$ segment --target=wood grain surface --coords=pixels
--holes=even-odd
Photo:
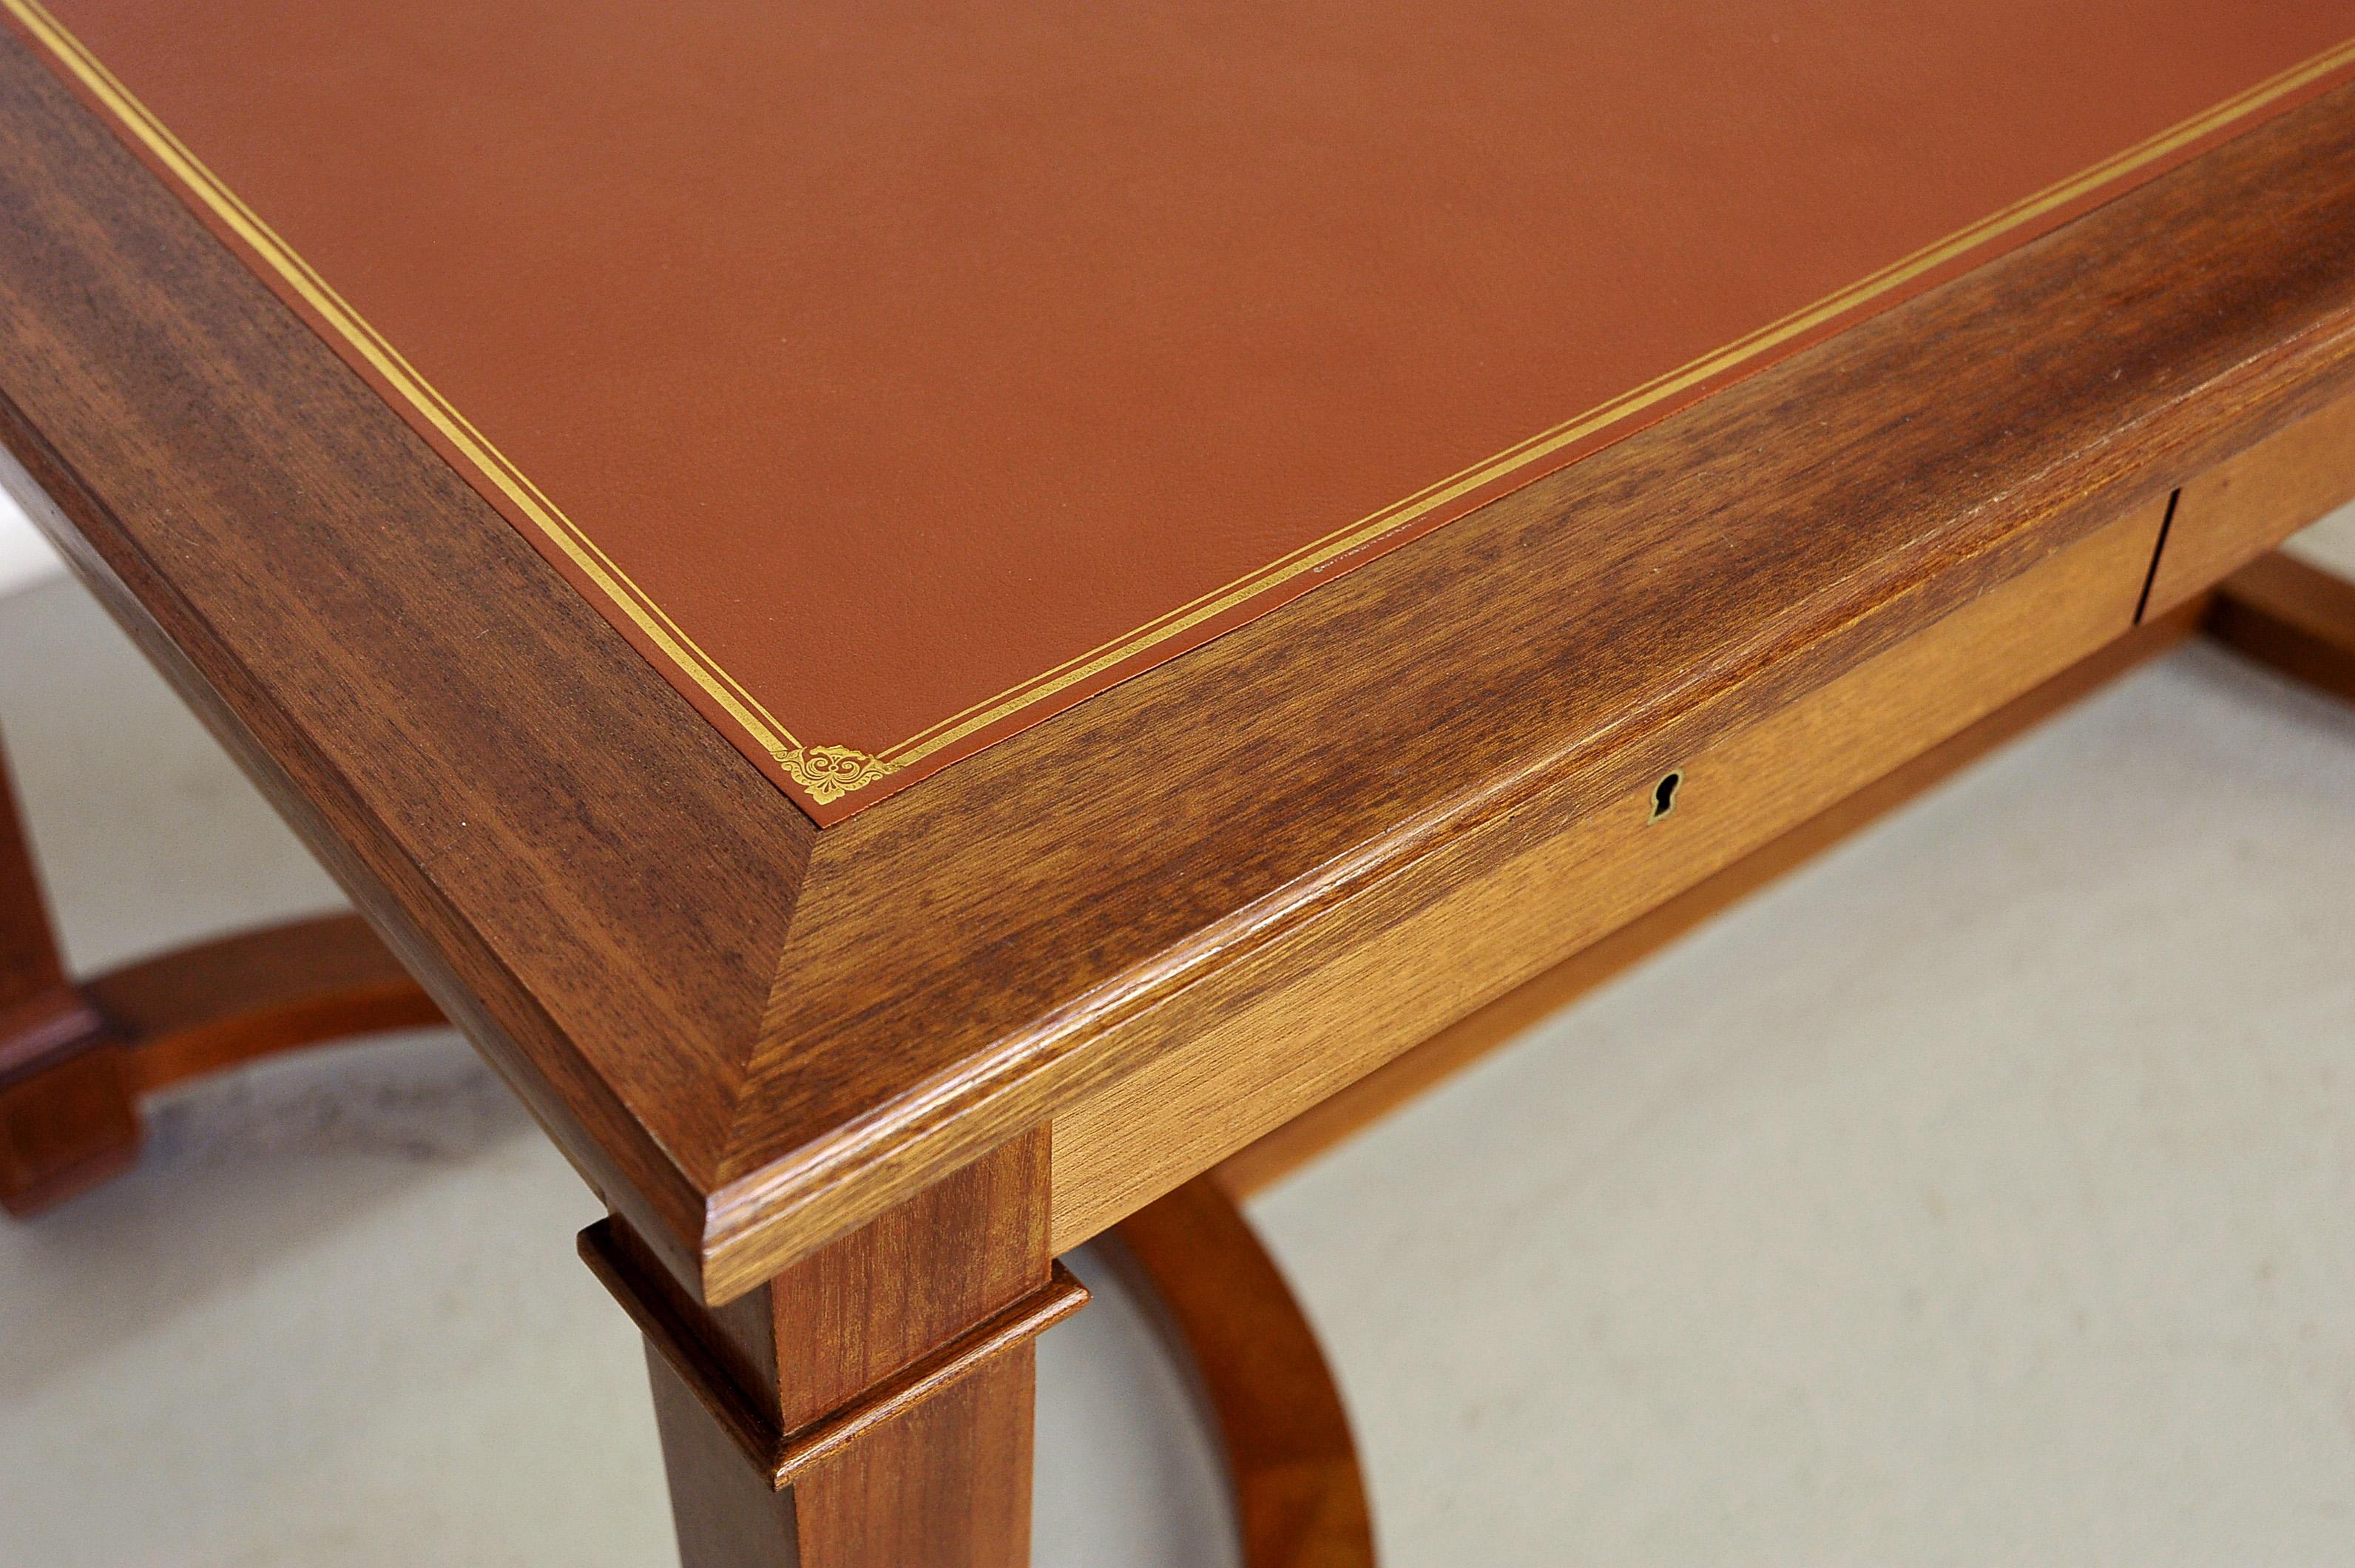
[[[366,923],[355,915],[329,915],[239,933],[123,966],[84,984],[83,992],[111,1026],[134,1047],[128,1063],[132,1087],[142,1094],[257,1057],[384,1030],[432,1026],[443,1021],[439,1011]]]
[[[500,519],[221,248],[11,37],[0,48],[0,437],[38,487],[12,485],[89,582],[213,728],[599,1188],[690,1269],[702,1214],[691,1152],[728,1142],[741,1072],[811,829]]]
[[[1125,1266],[1176,1360],[1191,1370],[1223,1445],[1240,1532],[1243,1568],[1373,1568],[1375,1556],[1371,1513],[1346,1411],[1314,1331],[1277,1268],[1227,1192],[1207,1179],[1188,1182],[1125,1220],[1108,1254]]]
[[[2179,645],[2200,629],[2205,601],[2195,601],[2144,624],[1696,883],[1428,1038],[1222,1159],[1209,1179],[1240,1200],[1273,1184],[1325,1151],[1532,1028],[1721,912],[1913,799],[2139,664]]]
[[[1178,1048],[1060,1113],[1055,1121],[1056,1246],[1068,1247],[1293,1118],[1403,1051],[1815,815],[2128,632],[2158,536],[2165,500],[2145,506],[1800,699],[1672,760],[1601,809],[1406,901],[1378,889],[1324,917],[1330,930],[1314,971],[1264,975]],[[1655,782],[1672,766],[1683,776],[1672,814],[1654,819]]]
[[[2151,580],[2147,613],[2162,613],[2254,560],[2298,530],[2355,496],[2355,398],[2321,409],[2186,483],[2168,528],[2167,544]]]
[[[682,1559],[687,1568],[1018,1568],[1028,1563],[1036,1333],[1083,1304],[1087,1293],[1050,1260],[1047,1249],[1047,1136],[1044,1128],[1008,1143],[865,1227],[816,1251],[762,1287],[715,1311],[689,1298],[627,1226],[613,1220],[583,1235],[583,1253],[647,1333],[648,1357]]]
[[[2336,91],[2045,237],[821,833],[762,781],[11,39],[0,69],[0,436],[44,526],[313,843],[437,999],[508,1076],[587,1177],[694,1291],[736,1296],[1013,1136],[1316,974],[1377,906],[1399,921],[1560,838],[1708,750],[2327,401],[2348,381],[2355,339],[2355,93]],[[1355,1051],[1347,1038],[1295,1040],[1304,1058]]]

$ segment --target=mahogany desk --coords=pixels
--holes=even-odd
[[[838,733],[1018,644],[1036,616],[913,655],[873,617],[780,616],[778,667],[699,685],[667,612],[598,596],[605,566],[533,525],[540,500],[405,389],[407,372],[201,179],[92,59],[116,53],[207,155],[233,160],[257,89],[207,98],[141,27],[170,8],[55,4],[97,41],[86,57],[42,7],[11,0],[0,55],[0,427],[8,486],[296,826],[366,913],[239,937],[76,985],[62,974],[20,837],[0,839],[0,1191],[18,1212],[70,1196],[135,1157],[140,1092],[267,1051],[445,1015],[496,1064],[611,1210],[581,1252],[645,1331],[683,1556],[691,1563],[1013,1564],[1027,1554],[1032,1339],[1085,1299],[1055,1256],[1115,1228],[1192,1351],[1226,1437],[1252,1563],[1367,1563],[1371,1536],[1345,1423],[1310,1333],[1231,1203],[1569,996],[2052,709],[2195,629],[2355,698],[2355,590],[2267,551],[2355,490],[2355,96],[2338,50],[2244,123],[2198,122],[2131,180],[2046,203],[2035,232],[1913,271],[1910,293],[1815,325],[1587,443],[1365,536],[1015,712],[820,746],[760,728],[775,691],[837,703]],[[534,398],[585,397],[586,363],[535,379],[463,332],[442,347],[516,443],[538,442],[589,500],[677,496],[594,481],[597,463],[664,455],[584,439]],[[918,340],[1007,378],[940,429],[968,458],[879,474],[876,485],[960,480],[1038,420],[1096,415],[980,342]],[[1164,474],[1177,489],[1247,460],[1273,408],[1173,398],[1167,419],[1131,429],[1141,463],[1198,426],[1221,437]],[[1439,395],[1430,383],[1334,384],[1333,401],[1426,403],[1310,481],[1339,486],[1487,404]],[[1131,584],[1076,557],[957,591],[960,614],[1084,581],[1107,603]],[[1273,316],[1228,339],[1196,323],[1235,378],[1323,364]],[[448,275],[361,244],[337,278],[403,308],[398,284]],[[676,603],[722,635],[746,558]],[[374,213],[290,195],[334,250]],[[1085,357],[1105,343],[1044,313],[1030,347]],[[251,159],[253,179],[316,169],[346,145],[325,132],[290,165]],[[537,320],[532,289],[484,287],[496,316]],[[798,362],[774,373],[805,412],[830,408]],[[1359,274],[1309,267],[1301,312]],[[321,123],[380,83],[337,78]],[[2187,70],[2232,54],[2174,43]],[[980,536],[923,534],[949,555]]]

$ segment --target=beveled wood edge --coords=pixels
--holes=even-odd
[[[2317,689],[2355,703],[2355,582],[2284,552],[2275,551],[2241,569],[2220,584],[2208,608],[2202,630],[2234,651]]]
[[[684,1279],[722,1300],[1047,1114],[1057,1102],[1121,1071],[1154,1048],[1139,1019],[1199,979],[1304,927],[1321,904],[1401,869],[1550,794],[1556,805],[1600,794],[1704,711],[1738,718],[1730,686],[1688,685],[1667,705],[1582,751],[1523,756],[1444,803],[1393,824],[1336,875],[1286,880],[1142,964],[1115,968],[945,1069],[892,1088],[815,1136],[779,1140],[762,1084],[749,1082],[726,1143],[701,1149],[653,1137],[639,1106],[589,1068],[533,990],[470,934],[466,914],[344,795],[331,830],[312,795],[334,791],[305,771],[299,789],[277,758],[314,761],[241,670],[233,642],[218,639],[195,659],[171,649],[142,597],[169,596],[159,574],[129,590],[80,533],[109,523],[87,488],[49,463],[77,499],[74,526],[56,525],[76,564],[258,777],[547,1125],[587,1178]],[[1871,652],[1872,635],[1848,635],[1870,607],[1905,600],[1924,614],[1983,587],[2311,406],[2348,374],[2344,300],[2253,357],[2135,405],[2133,418],[2057,463],[1998,476],[1985,496],[1956,503],[1950,517],[1970,547],[1950,533],[1891,556],[1838,603],[1814,604],[1715,673],[1729,679],[1782,659],[1783,694]],[[1051,773],[1085,751],[1095,705],[1086,705],[815,838],[817,854],[803,889],[847,876],[878,835],[860,827],[884,816],[954,846],[970,796],[941,785],[998,757],[997,789],[1008,774]],[[1323,608],[1381,562],[1277,613],[1291,632],[1325,624]],[[1472,548],[1468,518],[1389,559],[1427,563]],[[0,391],[0,438],[38,462],[41,437]],[[2279,123],[2345,122],[2355,101],[2344,89]],[[1148,677],[1186,686],[1216,665],[1215,644]],[[2246,150],[2236,141],[2158,183],[2203,178]],[[1946,287],[2032,265],[2030,248]],[[1239,647],[1280,635],[1273,615],[1234,635]],[[2068,236],[2143,199],[2152,186],[2060,232]],[[796,926],[832,923],[838,910],[824,902],[795,912]],[[2290,132],[2275,126],[2246,140],[2296,150]],[[254,282],[246,310],[283,310]],[[1773,681],[1742,688],[1751,704],[1775,699]],[[1472,669],[1486,652],[1473,638],[1459,655]],[[1713,400],[1659,429],[1705,419]],[[1546,486],[1531,486],[1514,505],[1540,505]],[[477,527],[476,519],[430,519],[436,526]],[[191,218],[192,243],[212,243]]]
[[[1029,1124],[1149,1059],[1160,1043],[1158,1012],[1244,960],[1297,940],[1341,905],[1440,856],[1500,835],[1540,814],[1572,816],[1653,779],[1677,758],[1702,749],[1702,738],[1835,677],[1895,640],[1885,622],[1903,613],[1927,621],[2149,499],[2121,486],[2078,506],[2064,539],[2008,539],[1944,581],[1908,581],[1843,619],[1837,646],[1797,628],[1738,693],[1731,684],[1688,688],[1689,702],[1609,737],[1610,744],[1572,756],[1550,758],[1493,780],[1260,900],[1098,987],[965,1063],[710,1194],[701,1280],[708,1300],[723,1302],[992,1147],[1006,1129]]]
[[[2128,414],[2093,440],[1950,505],[1955,532],[1921,538],[1822,602],[1794,607],[1764,637],[1673,684],[1652,707],[1566,749],[1529,753],[1356,847],[1117,972],[863,1115],[838,1121],[816,1137],[767,1159],[757,1058],[737,1147],[751,1168],[712,1192],[704,1250],[706,1292],[721,1300],[989,1146],[997,1135],[1119,1073],[1154,1049],[1148,1019],[1165,1002],[1251,954],[1287,941],[1324,909],[1551,798],[1555,806],[1604,798],[1695,744],[1693,737],[1810,689],[1903,635],[2339,395],[2355,376],[2355,278],[2339,258],[2318,290],[2309,275],[2302,286],[2328,304],[2277,337],[2234,348],[2211,369],[2118,396]],[[1544,503],[1545,491],[1609,464],[1608,452],[1464,520],[1093,702],[1099,713],[1157,682],[1176,682],[1234,649],[1283,637],[1387,573],[1407,572],[1476,537],[1480,518]],[[821,930],[840,912],[827,882],[904,811],[954,812],[960,785],[981,791],[991,769],[1017,771],[1023,747],[1050,748],[1086,706],[820,835],[795,930]],[[2220,158],[2259,155],[2236,142],[2076,224],[1754,379],[1753,390],[1819,364],[1962,289],[1994,286],[2013,270],[2046,265],[2046,252],[2214,170]],[[2344,89],[2270,129],[2288,137],[2299,127],[2355,125],[2355,92]],[[1630,440],[1627,450],[1709,421],[1746,395],[1739,388]],[[2312,274],[2317,259],[2301,253],[2282,263]],[[1471,661],[1484,651],[1469,637],[1452,652]],[[954,854],[952,837],[931,848]]]
[[[336,793],[338,782],[324,765],[305,786],[280,762],[280,752],[315,759],[315,752],[293,739],[264,741],[273,712],[260,691],[231,692],[237,661],[222,648],[200,664],[171,636],[91,540],[103,527],[104,508],[59,464],[35,467],[48,449],[0,389],[0,484],[54,545],[80,581],[98,598],[329,872],[449,1021],[469,1038],[589,1183],[610,1204],[629,1214],[666,1261],[690,1278],[700,1269],[694,1244],[703,1209],[701,1196],[615,1098],[596,1093],[594,1075],[581,1074],[571,1082],[590,1093],[584,1104],[558,1091],[516,1041],[520,1031],[559,1040],[542,1008],[496,960],[464,937],[467,923],[440,898],[414,863],[394,871],[379,844],[370,855],[336,830],[318,797]],[[474,944],[475,971],[508,975],[505,1007],[484,997],[449,955]],[[169,587],[157,580],[146,592],[157,599],[169,598]],[[69,520],[69,503],[83,520]],[[591,1118],[608,1130],[592,1133]]]
[[[612,847],[611,823],[700,822],[698,799],[744,797],[795,835],[808,820],[763,783],[484,504],[199,224],[27,49],[12,29],[0,29],[0,138],[17,243],[0,285],[27,332],[0,341],[10,371],[0,395],[0,476],[85,582],[159,667],[496,1067],[598,1192],[638,1221],[670,1265],[694,1275],[704,1208],[690,1138],[613,1074],[613,1041],[575,1040],[555,1019],[597,1010],[567,971],[612,994],[613,964],[588,964],[544,941],[493,944],[501,920],[480,895],[510,868],[451,859],[432,827],[449,792],[388,803],[371,795],[367,761],[346,772],[336,757],[384,725],[314,734],[325,696],[339,726],[352,714],[400,716],[410,756],[465,754],[462,731],[434,732],[446,672],[336,624],[337,668],[356,677],[323,691],[284,680],[288,649],[320,630],[320,597],[349,593],[349,577],[319,575],[275,647],[235,619],[208,619],[174,584],[192,537],[161,474],[195,473],[181,501],[276,544],[331,538],[336,572],[367,563],[380,539],[429,560],[394,604],[421,625],[433,621],[432,562],[490,562],[500,594],[483,603],[485,626],[419,640],[494,669],[524,648],[544,712],[577,713],[568,671],[613,668],[625,688],[591,705],[606,719],[584,756],[662,754],[678,766],[627,781],[613,796],[519,802],[518,815],[545,844],[561,837]],[[681,847],[651,831],[625,853],[677,888],[667,896],[630,884],[618,901],[692,911],[744,870],[751,832]],[[699,933],[691,912],[672,969],[686,1006],[727,1005],[721,988],[688,965],[742,947],[741,932]],[[25,406],[29,396],[87,451],[135,450],[112,505],[66,459]],[[788,911],[806,838],[760,858],[759,884]],[[631,1051],[667,1039],[668,1019],[653,1007],[611,1031]],[[767,977],[745,968],[740,987],[749,1028]],[[609,785],[617,771],[565,761],[572,777]],[[558,884],[542,907],[590,904]],[[240,578],[265,599],[269,575],[256,567]],[[222,453],[249,464],[224,488]],[[251,464],[261,449],[291,454],[282,465]]]
[[[636,1324],[649,1343],[777,1490],[792,1486],[794,1477],[1076,1312],[1091,1299],[1089,1290],[1059,1261],[1051,1264],[1050,1281],[852,1402],[791,1432],[782,1432],[741,1391],[725,1366],[674,1307],[661,1282],[640,1279],[628,1245],[618,1241],[612,1217],[582,1230],[578,1239],[579,1254]]]
[[[999,1042],[997,1048],[710,1194],[704,1253],[704,1290],[722,1301],[990,1147],[999,1128],[1039,1117],[1149,1058],[1155,1011],[1226,967],[1284,943],[1348,898],[1547,802],[1554,810],[1575,811],[1651,779],[1716,726],[1737,723],[1768,701],[1787,700],[1879,651],[1891,640],[1874,617],[1899,608],[1929,620],[2172,487],[2158,477],[2113,486],[2042,515],[2052,528],[2004,539],[1938,583],[1925,578],[1902,582],[1844,618],[1835,649],[1797,631],[1757,663],[1783,678],[1756,680],[1742,702],[1723,688],[1688,688],[1689,703],[1611,737],[1611,747],[1516,773],[1457,801],[1457,809],[1408,822],[1357,855],[1252,904]],[[2310,408],[2347,380],[2346,341],[2333,342],[2327,378],[2288,394],[2265,424],[2210,443],[2193,469],[2255,440]]]

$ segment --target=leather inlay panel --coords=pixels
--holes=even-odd
[[[2349,76],[2355,0],[2263,7],[2225,0],[1738,3],[1734,0],[1357,0],[1352,5],[813,4],[283,0],[0,0],[16,23],[197,210],[757,763],[826,823],[1819,338],[2036,234]]]

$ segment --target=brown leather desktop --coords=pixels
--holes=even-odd
[[[149,1094],[263,1055],[446,1018],[508,1082],[596,1194],[582,1254],[639,1328],[686,1568],[1025,1568],[1039,1337],[1087,1295],[1059,1258],[1101,1239],[1217,1428],[1240,1563],[1374,1568],[1375,1519],[1336,1370],[1238,1204],[1662,944],[2197,630],[2315,690],[2355,698],[2355,586],[2275,549],[2355,490],[2355,0],[1828,0],[1199,5],[446,0],[0,0],[0,481],[352,896],[360,912],[242,932],[90,976],[67,965],[0,761],[0,1210],[30,1214],[133,1166]],[[1425,1476],[1449,1424],[1415,1422],[1381,1439]],[[156,1489],[117,1463],[85,1480],[133,1510]],[[397,1266],[450,1267],[449,1237],[421,1226]],[[551,1344],[543,1385],[558,1414],[582,1374]],[[1404,1280],[1444,1311],[1491,1278]]]
[[[1181,5],[449,0],[0,0],[16,23],[218,232],[760,766],[820,822],[833,821],[1854,321],[2030,238],[2343,80],[2355,64],[2355,0],[1988,0],[1733,4],[1685,0]]]

